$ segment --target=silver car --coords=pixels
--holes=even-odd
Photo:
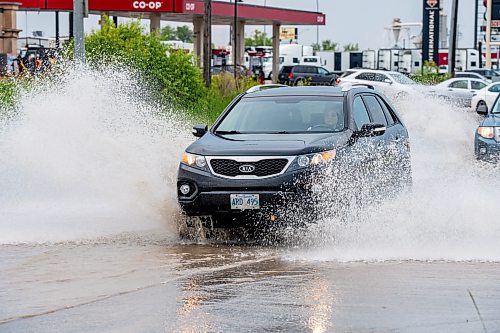
[[[432,87],[430,87],[429,94],[459,106],[470,107],[472,98],[475,93],[488,85],[486,81],[480,79],[468,78],[454,78],[442,82]]]

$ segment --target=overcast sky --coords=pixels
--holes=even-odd
[[[359,43],[361,49],[375,49],[391,46],[390,34],[383,28],[391,26],[393,18],[401,18],[402,22],[422,22],[422,0],[283,0],[244,0],[245,3],[315,11],[318,3],[320,11],[326,14],[326,25],[319,28],[320,40],[329,39],[342,45],[349,43]],[[54,13],[18,12],[18,27],[22,29],[21,36],[25,36],[25,31],[42,30],[48,36],[55,36]],[[459,47],[473,47],[475,0],[460,0],[459,15]],[[309,45],[316,41],[316,26],[304,26],[299,28],[299,43]],[[226,45],[229,38],[229,27],[213,27],[214,43],[218,46]],[[98,28],[99,16],[92,16],[85,20],[86,31]],[[68,35],[68,23],[67,14],[63,13],[61,17],[61,35]],[[414,28],[403,34],[405,39],[420,32],[420,28]],[[441,0],[447,13],[451,13],[451,0]],[[246,34],[250,34],[255,28],[263,30],[262,26],[247,27]],[[267,27],[267,32],[271,32],[271,27]],[[162,22],[162,26],[168,24],[168,22]],[[146,20],[143,25],[149,26]]]

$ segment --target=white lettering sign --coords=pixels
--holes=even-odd
[[[157,10],[161,8],[162,6],[162,2],[152,1],[146,2],[148,1],[134,1],[133,4],[132,3],[134,9],[144,9]]]
[[[188,11],[195,11],[195,3],[189,3],[189,2],[185,4],[185,10]]]

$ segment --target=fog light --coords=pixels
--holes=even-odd
[[[301,167],[305,167],[309,165],[309,158],[306,156],[299,156],[298,160],[297,161],[298,165]]]
[[[188,184],[185,184],[181,185],[179,189],[180,189],[180,191],[183,195],[187,195],[191,190],[190,186]]]
[[[487,153],[487,149],[485,148],[480,148],[479,152],[481,153],[479,154],[486,154]]]

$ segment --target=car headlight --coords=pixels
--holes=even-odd
[[[479,128],[478,126],[477,132],[479,136],[487,139],[491,139],[494,138],[495,134],[494,133],[494,127],[490,127],[480,126]]]
[[[324,164],[331,161],[335,159],[336,155],[336,151],[334,150],[329,150],[331,151],[326,151],[318,153],[303,155],[298,156],[296,159],[297,167],[302,168],[310,166],[314,166]]]
[[[188,166],[198,169],[206,171],[208,171],[208,164],[204,156],[200,155],[193,154],[185,152],[184,152],[182,156],[182,158],[181,163]]]

